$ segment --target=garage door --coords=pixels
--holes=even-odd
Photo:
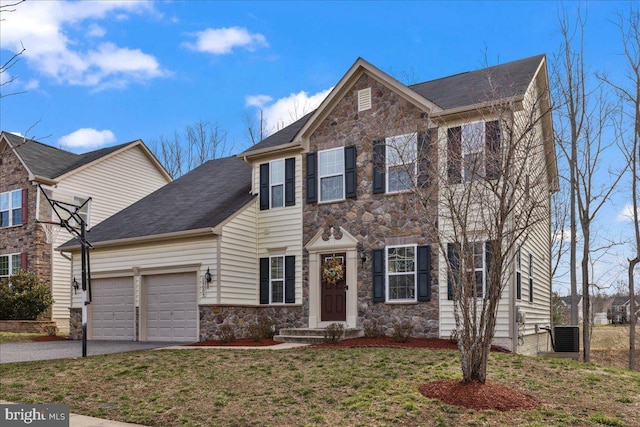
[[[134,306],[133,277],[120,277],[122,278],[98,279],[93,279],[91,284],[92,288],[92,302],[90,306],[90,321],[91,339],[120,340],[134,340]]]
[[[144,281],[144,287],[146,310],[146,340],[151,341],[176,341],[193,342],[198,341],[198,318],[196,277],[195,273],[181,273],[179,274],[172,274],[145,276]]]

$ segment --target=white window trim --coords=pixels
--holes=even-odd
[[[285,174],[285,159],[277,159],[269,162],[269,208],[272,209],[285,208],[285,183],[286,179]],[[273,206],[273,187],[278,185],[282,185],[282,206]],[[272,182],[272,174],[274,169],[274,165],[279,163],[281,164],[282,176],[282,180],[280,183],[276,183]]]
[[[22,196],[22,189],[15,189],[17,190],[12,190],[5,192],[0,193],[0,195],[8,195],[8,210],[0,210],[0,212],[8,212],[9,221],[7,226],[0,226],[0,228],[6,228],[18,226],[22,225],[22,215],[20,218],[20,223],[16,225],[13,215],[13,211],[18,208],[22,209],[22,203],[23,205]],[[19,193],[21,202],[19,207],[13,206],[13,196],[12,198],[13,193]]]
[[[479,154],[480,170],[475,171],[478,176],[484,176],[486,172],[485,169],[485,164],[484,160],[486,143],[486,120],[478,120],[467,123],[461,125],[461,133],[460,137],[461,151],[461,160],[460,158],[461,166],[461,182],[469,182],[466,177],[465,156],[472,154]],[[479,149],[473,151],[469,150],[465,150],[464,135],[464,127],[471,126],[478,123],[482,123],[481,140],[479,144]]]
[[[269,304],[276,305],[285,305],[285,280],[286,274],[285,267],[286,269],[285,256],[283,255],[274,255],[269,257]],[[272,279],[272,260],[276,258],[282,258],[282,279]],[[274,280],[282,282],[282,302],[273,302],[273,284]]]
[[[18,258],[18,263],[22,264],[21,263],[21,254],[19,253],[12,253],[10,254],[4,254],[0,255],[0,258],[7,257],[8,259],[8,275],[0,275],[0,279],[7,278],[5,277],[10,277],[14,272],[15,267],[13,265],[13,257],[17,256]],[[20,264],[19,269],[21,269],[24,267]]]
[[[385,256],[384,260],[385,264],[385,302],[392,303],[410,303],[417,302],[417,244],[411,245],[401,245],[385,246]],[[414,247],[414,269],[413,273],[414,279],[414,298],[394,299],[390,299],[389,282],[389,277],[392,275],[408,275],[411,273],[389,273],[389,250],[396,248],[405,248],[408,247]]]
[[[389,154],[389,150],[397,150],[393,146],[392,140],[399,138],[413,138],[414,141],[413,146],[413,151],[412,155],[414,156],[412,176],[411,178],[412,182],[411,185],[415,186],[417,175],[417,153],[418,149],[417,145],[418,139],[418,132],[405,134],[385,138],[385,185],[387,194],[396,194],[405,192],[409,192],[413,189],[411,187],[399,190],[390,190],[390,177],[389,168],[395,166],[404,166],[404,160],[399,158],[399,162],[391,164],[390,160],[391,156]]]
[[[318,151],[318,192],[318,204],[327,203],[331,203],[339,201],[342,201],[346,199],[345,192],[345,170],[344,157],[343,158],[343,165],[341,173],[337,173],[326,175],[322,175],[320,171],[321,169],[321,153],[326,153],[332,151],[341,151],[343,156],[344,156],[344,147],[339,147],[330,149]],[[342,179],[342,194],[341,198],[322,200],[322,179],[325,178],[336,177],[341,175]]]

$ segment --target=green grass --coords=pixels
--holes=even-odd
[[[0,344],[6,343],[27,342],[31,341],[35,337],[43,335],[44,334],[28,333],[20,333],[4,332],[0,332]]]
[[[138,352],[70,359],[0,365],[0,399],[26,403],[69,403],[72,412],[123,421],[158,426],[343,426],[567,426],[635,426],[640,418],[638,403],[640,373],[564,360],[534,358],[498,353],[491,354],[488,380],[502,383],[537,399],[542,405],[536,410],[507,412],[470,410],[426,398],[417,390],[420,385],[436,379],[461,377],[457,352],[419,349],[368,348],[361,349],[302,348],[282,351],[225,349],[169,350]]]

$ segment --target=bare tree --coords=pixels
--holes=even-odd
[[[587,363],[590,359],[590,298],[592,283],[591,267],[595,250],[592,246],[593,240],[592,229],[596,216],[607,202],[622,176],[622,171],[610,171],[611,181],[597,186],[596,181],[603,163],[603,154],[615,144],[610,138],[610,131],[613,108],[608,99],[608,94],[600,84],[592,89],[591,77],[585,65],[583,36],[586,23],[579,12],[575,28],[571,25],[565,13],[560,18],[560,30],[563,37],[563,45],[556,59],[553,73],[555,93],[555,99],[558,105],[555,124],[556,136],[560,150],[568,165],[570,189],[570,229],[571,233],[570,264],[572,305],[571,320],[573,324],[577,324],[577,261],[578,237],[577,228],[579,224],[581,235],[582,257],[580,265],[583,302],[583,360]]]
[[[260,109],[260,115],[259,119],[255,116],[246,111],[243,113],[242,121],[246,128],[245,132],[245,136],[250,144],[254,145],[261,141],[265,137],[266,133],[265,124],[263,116],[263,111],[264,110]]]
[[[388,185],[411,190],[424,218],[433,218],[435,205],[437,218],[433,223],[431,240],[446,263],[448,274],[449,296],[452,301],[464,382],[485,382],[490,351],[495,334],[498,310],[503,290],[514,283],[513,271],[517,246],[535,238],[549,239],[550,221],[550,193],[556,184],[550,182],[549,169],[555,171],[555,164],[547,164],[549,145],[554,144],[551,132],[551,109],[548,91],[537,84],[520,101],[506,82],[494,82],[490,73],[487,77],[492,89],[486,99],[478,100],[482,107],[468,113],[467,120],[448,121],[441,117],[431,119],[440,126],[440,131],[415,129],[415,124],[395,120],[384,128],[402,136],[385,139],[385,165],[374,155],[374,167],[380,170],[386,166]]]
[[[627,61],[627,84],[616,84],[604,76],[603,80],[613,87],[620,98],[622,107],[618,131],[621,141],[621,150],[628,164],[628,176],[630,181],[631,199],[631,218],[633,226],[632,255],[628,260],[628,294],[630,298],[630,307],[629,366],[630,370],[635,370],[635,332],[637,319],[635,315],[636,310],[634,272],[635,268],[640,262],[640,218],[639,214],[640,194],[640,51],[640,10],[631,8],[628,15],[619,14],[617,25],[621,33],[624,56]]]
[[[227,146],[226,137],[226,131],[215,124],[205,121],[199,121],[186,127],[182,133],[175,129],[172,139],[161,135],[159,139],[150,143],[151,148],[170,175],[175,178],[179,177],[209,160],[230,155],[233,147]]]
[[[22,91],[5,92],[4,89],[9,85],[17,80],[19,76],[11,76],[8,71],[20,61],[21,57],[25,51],[25,47],[21,44],[21,49],[10,56],[10,58],[0,63],[0,99],[6,97],[26,92]],[[14,12],[19,4],[24,2],[26,0],[18,0],[13,3],[0,4],[0,22],[5,21],[5,14]]]

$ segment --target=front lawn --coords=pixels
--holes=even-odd
[[[154,426],[286,426],[340,425],[357,426],[457,426],[462,425],[523,426],[637,426],[640,418],[640,373],[588,364],[555,359],[543,359],[496,353],[490,355],[489,380],[509,386],[537,399],[542,405],[536,410],[508,412],[477,411],[451,406],[423,397],[418,390],[419,386],[431,380],[460,377],[457,352],[449,350],[374,348],[344,349],[334,348],[302,349],[280,351],[223,349],[171,350],[149,351],[71,359],[0,365],[0,399],[17,402],[70,404],[71,412]]]

